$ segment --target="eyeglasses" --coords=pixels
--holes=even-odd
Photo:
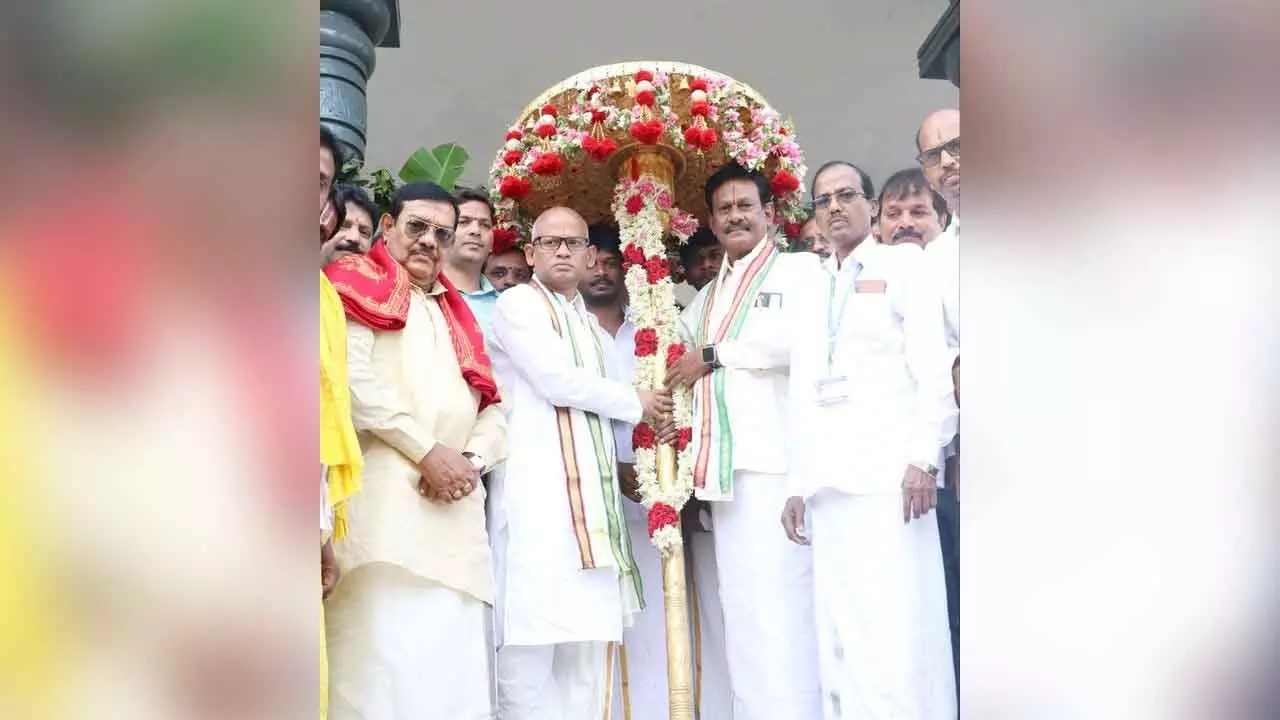
[[[530,240],[536,249],[545,252],[553,253],[557,251],[562,244],[572,253],[580,252],[588,246],[588,238],[582,237],[539,236]]]
[[[833,192],[817,196],[813,198],[813,205],[815,210],[825,211],[830,209],[831,203],[833,199],[838,202],[841,206],[847,206],[859,197],[865,197],[865,195],[859,191],[851,188],[843,188]]]
[[[944,151],[950,155],[954,159],[959,160],[960,156],[960,139],[959,136],[939,146],[924,151],[917,155],[917,160],[921,166],[930,168],[935,167],[941,162],[941,155]]]
[[[451,247],[455,238],[455,230],[418,218],[409,218],[404,225],[404,233],[409,240],[416,242],[430,231],[437,245],[442,249]]]

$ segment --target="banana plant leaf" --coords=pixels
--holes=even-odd
[[[447,143],[428,150],[424,147],[417,150],[407,159],[399,173],[400,179],[407,183],[425,181],[434,182],[451,192],[464,171],[469,155],[465,149],[455,143]]]

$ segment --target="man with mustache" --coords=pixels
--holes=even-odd
[[[567,207],[552,207],[536,218],[525,254],[534,270],[534,280],[503,293],[495,310],[491,346],[498,375],[511,398],[511,453],[504,477],[493,484],[492,522],[498,559],[498,676],[499,716],[507,720],[533,720],[606,717],[613,652],[642,606],[638,577],[623,513],[623,498],[617,475],[617,455],[611,421],[634,423],[643,420],[668,427],[672,403],[668,394],[634,390],[629,378],[623,378],[611,342],[585,304],[580,288],[598,257],[582,217]]]
[[[335,233],[322,249],[322,254],[334,258],[343,254],[363,254],[368,252],[371,244],[377,210],[375,205],[366,192],[358,186],[341,185],[335,187],[335,205],[343,211],[343,216]]]
[[[953,673],[947,673],[951,650],[938,523],[926,515],[935,505],[941,454],[955,433],[956,412],[950,374],[951,359],[942,334],[942,308],[936,285],[922,270],[922,250],[913,244],[883,245],[870,235],[873,189],[867,175],[853,164],[837,160],[820,167],[813,177],[812,195],[819,222],[834,252],[796,295],[787,324],[791,333],[789,400],[787,415],[790,495],[781,518],[786,535],[799,546],[812,546],[814,597],[819,638],[822,681],[827,717],[935,720],[957,716]]]
[[[495,238],[493,251],[485,262],[484,274],[500,294],[517,285],[529,282],[532,276],[532,271],[525,258],[524,252],[519,245],[517,240],[507,240],[504,244]]]
[[[926,250],[925,259],[940,290],[947,344],[954,356],[952,371],[956,402],[959,406],[959,241],[960,237],[959,110],[943,109],[931,113],[923,122],[917,135],[918,160],[931,187],[944,198],[952,219],[947,228]],[[953,662],[958,688],[959,678],[959,578],[960,568],[959,545],[960,519],[959,515],[960,441],[957,427],[957,436],[948,451],[946,466],[947,487],[939,493],[938,518],[946,574],[949,614],[953,646]]]
[[[445,251],[443,272],[461,293],[475,316],[487,339],[490,332],[492,314],[499,292],[484,274],[485,263],[492,251],[494,242],[493,207],[487,193],[478,189],[464,188],[457,192],[458,208],[457,237],[452,247]]]
[[[364,490],[347,504],[347,540],[336,549],[344,577],[329,600],[328,637],[331,668],[330,713],[335,720],[392,720],[405,717],[488,718],[492,713],[487,617],[494,597],[481,474],[506,456],[506,421],[479,327],[463,298],[441,270],[443,252],[454,243],[458,206],[452,195],[433,183],[411,183],[395,191],[390,213],[381,218],[382,235],[367,255],[343,255],[325,269],[346,308],[352,417],[365,452]]]
[[[787,498],[783,412],[786,406],[788,352],[784,314],[798,285],[817,271],[817,257],[808,253],[781,253],[771,230],[775,219],[769,182],[761,173],[728,163],[709,177],[705,189],[710,228],[724,250],[724,259],[715,276],[705,285],[681,316],[688,351],[668,372],[668,383],[693,390],[693,476],[696,498],[710,502],[718,579],[725,626],[725,645],[735,719],[746,720],[783,718],[809,720],[822,717],[812,607],[810,549],[789,544],[777,527],[777,511]]]
[[[875,234],[883,243],[891,245],[909,241],[924,248],[939,235],[950,220],[945,200],[932,189],[921,170],[917,168],[908,168],[895,173],[883,184],[877,204],[879,228]]]

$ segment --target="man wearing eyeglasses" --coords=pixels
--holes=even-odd
[[[826,717],[933,720],[955,717],[956,703],[938,523],[928,516],[935,503],[942,451],[954,435],[956,415],[937,288],[921,272],[922,249],[915,244],[883,245],[870,235],[874,189],[867,174],[849,162],[837,161],[825,164],[814,175],[812,193],[819,224],[832,245],[832,254],[797,295],[786,323],[791,328],[788,433],[790,498],[783,508],[782,525],[792,542],[812,547],[814,600]]]
[[[493,486],[493,511],[504,527],[505,549],[494,549],[498,559],[498,680],[499,716],[507,720],[604,717],[608,712],[610,654],[642,605],[638,577],[626,525],[611,420],[633,424],[644,420],[670,430],[670,394],[635,390],[620,369],[612,343],[585,304],[580,288],[598,254],[589,244],[587,223],[570,208],[554,207],[539,215],[524,251],[535,275],[531,282],[503,292],[496,305],[490,345],[499,379],[510,398],[511,452],[504,479]]]
[[[952,369],[956,401],[959,405],[959,278],[958,257],[960,230],[959,216],[960,174],[959,110],[943,109],[932,113],[924,120],[917,134],[918,160],[929,183],[944,199],[953,218],[949,226],[926,250],[925,259],[941,294],[947,344],[954,357]],[[938,518],[946,575],[950,624],[953,644],[953,662],[958,687],[959,677],[959,547],[960,518],[959,513],[959,432],[949,449],[946,464],[947,487],[939,493]]]
[[[364,449],[364,491],[347,502],[347,539],[336,552],[344,574],[327,607],[331,677],[330,710],[332,720],[389,720],[406,717],[488,718],[492,713],[487,607],[494,597],[481,474],[506,456],[506,422],[480,330],[464,299],[441,272],[442,252],[454,244],[458,207],[452,195],[433,183],[411,183],[395,191],[390,213],[381,218],[382,235],[366,255],[344,254],[324,270],[340,295],[347,317],[348,366],[353,421]]]

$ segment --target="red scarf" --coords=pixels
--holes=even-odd
[[[375,242],[367,255],[344,255],[330,264],[323,270],[341,297],[347,316],[376,331],[397,331],[405,328],[412,286],[407,271],[386,251],[385,242]],[[485,350],[483,335],[473,314],[461,294],[443,273],[437,278],[445,291],[434,296],[444,317],[463,378],[480,396],[479,411],[500,401],[490,360]]]

